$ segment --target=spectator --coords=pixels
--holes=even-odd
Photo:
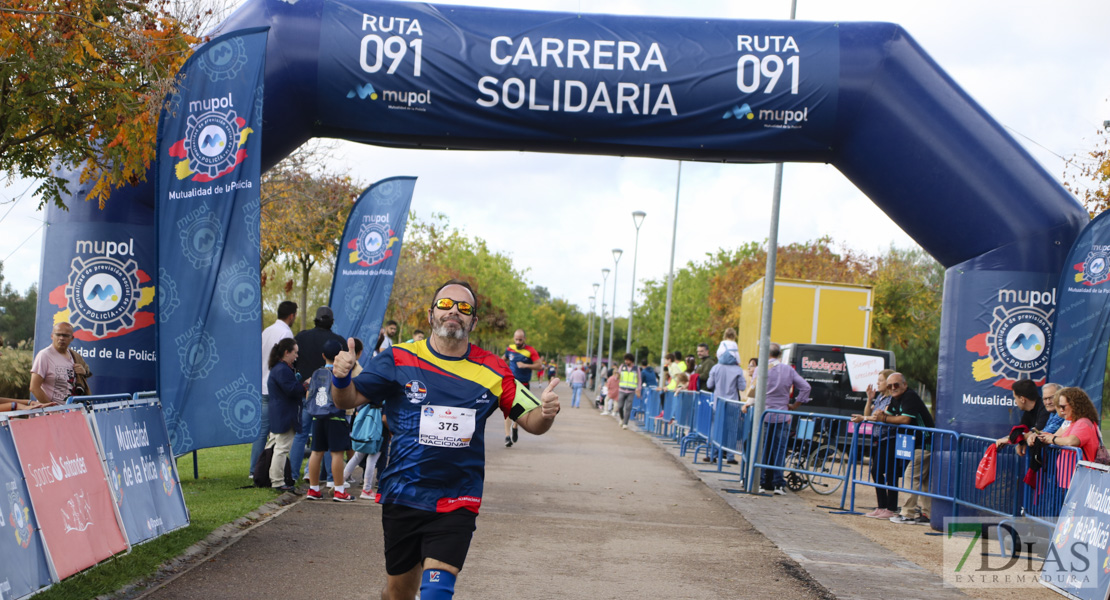
[[[719,363],[722,357],[725,353],[731,353],[734,357],[734,364],[740,365],[738,346],[736,341],[737,335],[735,329],[728,327],[723,334],[723,339],[720,343],[716,351],[716,358]]]
[[[384,338],[381,344],[380,351],[384,351],[393,345],[393,338],[398,334],[399,324],[394,320],[389,320],[381,330],[381,334],[385,337]]]
[[[879,415],[880,422],[898,425],[909,425],[926,428],[935,427],[932,415],[916,392],[909,390],[904,376],[896,371],[887,377],[887,388],[891,398],[888,409]],[[924,431],[914,431],[914,448],[913,457],[906,466],[903,478],[903,484],[916,491],[922,491],[929,486],[930,461],[931,453],[928,447],[931,439]],[[890,518],[891,522],[902,524],[928,524],[931,505],[931,497],[910,492],[902,504],[900,514]],[[918,505],[920,495],[921,506]]]
[[[1043,399],[1046,410],[1049,411],[1049,418],[1043,430],[1046,433],[1056,433],[1064,426],[1065,420],[1062,414],[1062,411],[1056,402],[1057,395],[1062,388],[1059,384],[1053,383],[1047,383],[1042,387]]]
[[[765,405],[767,410],[793,410],[803,403],[809,402],[811,387],[793,368],[780,362],[782,352],[779,344],[771,343],[770,349],[765,396]],[[784,476],[781,468],[784,464],[790,420],[788,415],[776,413],[764,414],[763,422],[768,425],[765,429],[767,433],[763,439],[762,458],[764,463],[780,468],[762,468],[760,493],[786,494]],[[791,389],[795,392],[795,401],[791,402]]]
[[[344,473],[344,453],[352,448],[344,411],[335,406],[331,396],[331,380],[333,361],[341,349],[339,344],[330,340],[325,342],[323,354],[325,365],[316,371],[311,378],[307,403],[307,411],[312,417],[312,451],[309,461],[310,486],[305,498],[312,500],[318,500],[323,498],[320,488],[319,472],[325,454],[330,454],[332,473]],[[350,502],[355,499],[346,492],[346,479],[335,482],[333,500],[339,502]]]
[[[1065,387],[1056,393],[1056,404],[1064,411],[1064,418],[1072,424],[1054,434],[1041,432],[1037,438],[1048,444],[1081,448],[1082,460],[1093,461],[1101,444],[1101,434],[1099,430],[1099,414],[1085,391],[1077,387]],[[1062,487],[1067,488],[1070,484],[1070,478],[1076,466],[1072,453],[1062,453],[1057,458],[1057,469],[1058,481]]]
[[[730,352],[726,352],[720,356],[720,361],[711,368],[706,381],[708,390],[713,392],[715,397],[740,401],[740,394],[746,385],[743,368],[738,364],[736,356]],[[717,456],[707,453],[703,460],[707,462],[715,460]],[[736,464],[737,460],[730,453],[727,463]]]
[[[644,388],[653,389],[657,388],[659,384],[658,376],[653,367],[654,366],[649,365],[647,359],[645,358],[640,360],[640,367],[642,383]]]
[[[73,326],[65,321],[55,324],[52,330],[52,344],[36,354],[31,368],[30,391],[32,400],[36,399],[44,405],[63,404],[70,395],[87,395],[89,391],[86,384],[84,389],[79,389],[78,383],[93,374],[81,355],[69,348],[73,338]]]
[[[294,301],[283,301],[278,305],[276,321],[262,331],[262,375],[259,436],[255,440],[251,449],[249,470],[252,480],[257,461],[265,446],[269,435],[268,382],[270,368],[268,364],[271,350],[282,339],[294,337],[291,327],[296,317],[298,306]]]
[[[1012,387],[1015,406],[1023,411],[1020,423],[1011,431],[1010,435],[1001,438],[996,441],[996,446],[1000,447],[1009,444],[1017,444],[1017,454],[1024,457],[1026,445],[1033,442],[1037,432],[1043,431],[1050,416],[1042,400],[1039,389],[1034,382],[1028,379],[1023,379],[1015,382]]]
[[[606,382],[606,391],[605,410],[600,414],[605,415],[616,415],[615,404],[619,394],[619,377],[614,369],[609,369],[608,373],[609,375]]]
[[[572,388],[572,394],[571,407],[578,408],[580,404],[580,400],[586,381],[586,374],[583,367],[579,364],[568,377],[568,381]]]
[[[897,487],[898,471],[898,464],[896,456],[896,427],[876,424],[873,428],[871,439],[872,444],[869,463],[871,477],[876,484]],[[887,378],[895,372],[889,368],[879,373],[876,385],[867,387],[867,397],[863,415],[852,415],[852,422],[857,423],[878,421],[879,415],[884,413],[891,401],[887,386]],[[875,487],[877,503],[876,509],[863,515],[870,518],[889,519],[899,514],[898,490]]]
[[[754,402],[756,394],[756,371],[758,363],[758,358],[751,358],[748,363],[747,372],[747,386],[743,393],[742,399],[745,403],[741,408],[742,413],[746,413],[748,409]]]
[[[301,381],[307,384],[316,370],[324,366],[325,362],[323,356],[324,344],[331,339],[338,342],[342,348],[346,348],[346,340],[332,331],[334,315],[330,307],[322,306],[317,309],[314,320],[314,328],[300,331],[295,337],[300,357],[296,364],[296,369]],[[302,411],[301,417],[302,421],[290,450],[290,461],[293,472],[294,479],[299,479],[307,444],[312,431],[311,418],[307,411]],[[330,463],[325,462],[325,470],[328,480],[331,481]],[[309,478],[306,472],[305,479]]]
[[[268,363],[271,368],[268,381],[268,388],[270,395],[270,439],[269,444],[273,444],[274,450],[269,473],[272,487],[281,491],[299,494],[299,490],[285,482],[284,468],[296,435],[301,426],[300,412],[305,390],[299,375],[292,367],[298,357],[298,346],[294,339],[286,338],[273,347]],[[295,470],[293,474],[295,480],[297,474]]]
[[[412,343],[418,341],[424,340],[426,337],[426,333],[418,329],[413,331],[413,337],[405,343]]]

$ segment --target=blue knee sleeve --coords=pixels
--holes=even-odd
[[[436,569],[427,569],[423,571],[420,593],[421,600],[450,600],[453,598],[456,576],[444,570]]]

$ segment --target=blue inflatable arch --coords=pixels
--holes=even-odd
[[[269,28],[264,97],[263,168],[269,168],[312,137],[331,137],[395,147],[506,150],[615,155],[727,162],[824,162],[834,165],[921,246],[947,268],[942,322],[937,411],[939,425],[992,436],[1009,429],[1009,383],[1022,377],[1045,379],[1054,302],[1021,302],[1031,297],[1050,299],[1069,246],[1088,219],[1085,210],[927,55],[900,26],[887,23],[832,23],[680,19],[535,12],[360,0],[249,0],[219,28],[223,32],[261,26]],[[1017,330],[1042,342],[1036,350],[1011,351],[1010,338]]]

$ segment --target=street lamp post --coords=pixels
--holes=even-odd
[[[614,283],[613,302],[612,304],[614,308],[610,324],[608,362],[611,368],[613,364],[612,359],[614,336],[615,316],[616,308],[617,268],[619,265],[619,260],[623,252],[621,249],[614,248],[612,252],[614,260]]]
[[[590,359],[592,348],[591,346],[592,342],[593,320],[595,309],[596,300],[594,296],[589,297],[590,311],[588,314],[588,337],[586,347],[587,352],[586,359],[587,369],[591,363]]]
[[[601,311],[599,317],[599,331],[597,351],[597,364],[595,370],[595,384],[600,384],[601,380],[601,356],[603,349],[605,309],[606,305],[604,302],[607,277],[610,271],[607,267],[602,269],[603,276],[602,293],[600,297],[602,301]]]
[[[632,329],[636,279],[636,269],[638,254],[638,238],[641,225],[647,214],[643,211],[634,211],[632,215],[636,229],[636,233],[634,251],[634,259],[632,277],[632,290],[630,300],[630,304],[626,345],[626,353],[631,353],[632,343]]]

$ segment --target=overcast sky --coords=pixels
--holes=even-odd
[[[677,163],[661,160],[522,153],[394,150],[344,143],[338,152],[352,175],[368,184],[391,175],[418,176],[412,208],[424,218],[436,211],[447,215],[451,224],[510,256],[531,282],[588,310],[592,282],[602,283],[601,268],[613,267],[611,248],[625,249],[617,272],[616,315],[628,315],[635,233],[631,213],[637,209],[648,213],[641,230],[636,280],[667,276],[674,212]],[[798,19],[821,21],[887,21],[902,25],[938,63],[1055,177],[1062,180],[1066,159],[1091,149],[1104,120],[1110,120],[1110,35],[1110,1],[1076,0],[1051,4],[1017,0],[905,2],[853,0],[799,0]],[[675,268],[719,249],[767,238],[774,166],[683,163]],[[779,243],[802,242],[826,235],[855,249],[877,254],[890,245],[912,246],[906,235],[835,169],[826,165],[786,164]],[[675,0],[474,0],[446,3],[575,12],[719,18],[788,19],[791,1]],[[5,278],[21,291],[37,280],[41,259],[41,216],[31,195],[20,196],[28,182],[0,188],[0,216],[6,233],[0,239]],[[610,274],[605,301],[611,304],[614,291]]]

